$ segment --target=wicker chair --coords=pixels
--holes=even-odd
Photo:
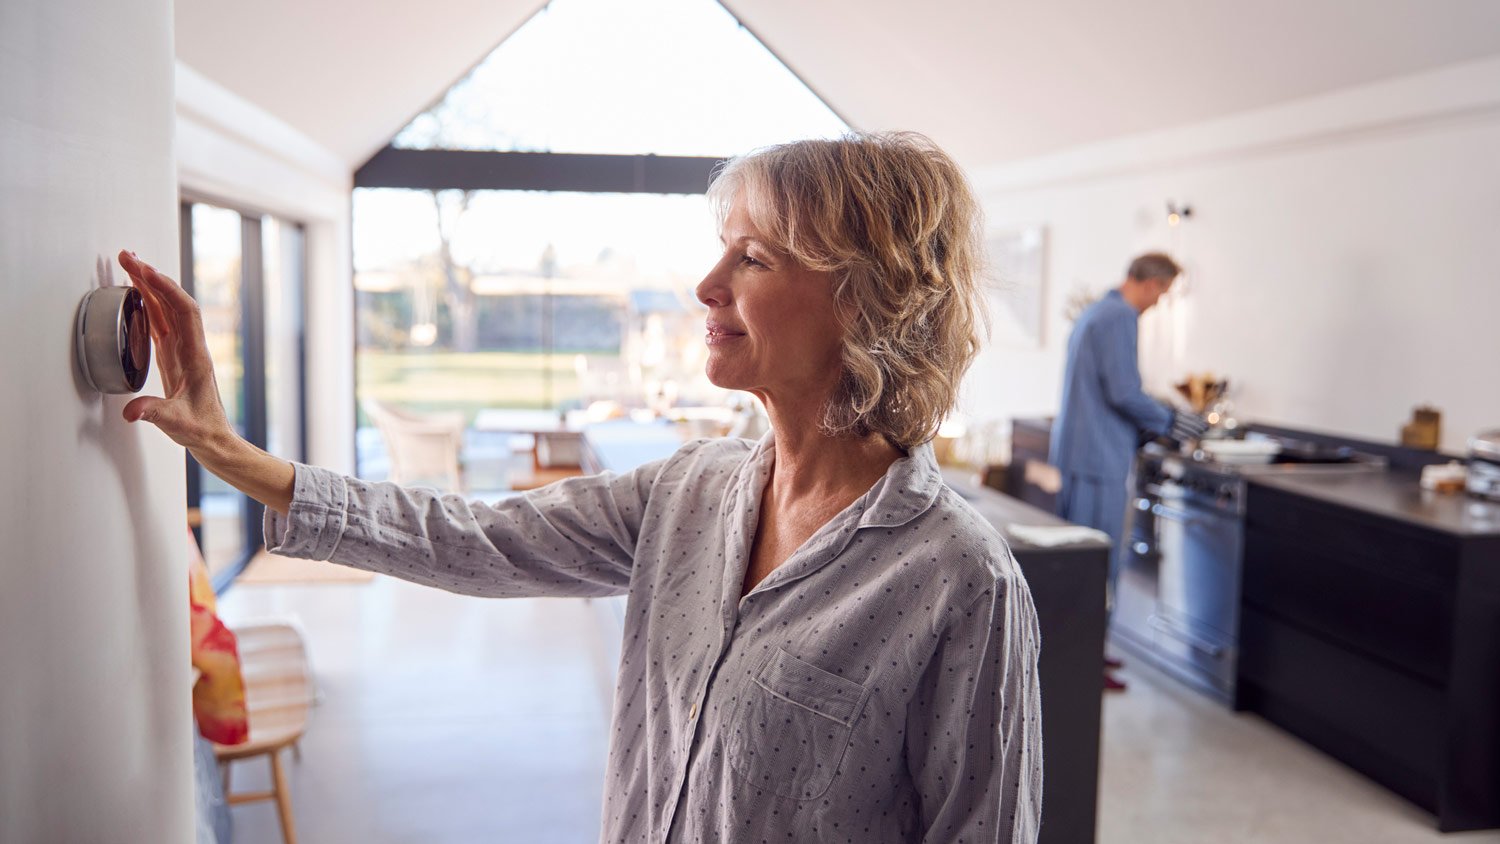
[[[465,489],[461,458],[465,427],[464,415],[458,411],[427,414],[418,414],[375,399],[363,399],[362,406],[385,440],[391,463],[390,480],[397,483],[433,483],[444,491],[461,492]]]

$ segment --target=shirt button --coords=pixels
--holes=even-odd
[[[698,707],[695,701],[690,708],[688,715],[688,717],[690,720],[696,717]]]

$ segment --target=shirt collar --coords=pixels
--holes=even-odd
[[[943,485],[941,473],[935,458],[933,447],[930,442],[910,448],[908,455],[895,461],[882,479],[875,484],[865,498],[868,503],[859,523],[861,527],[892,527],[905,524],[931,507]]]
[[[858,527],[893,527],[905,524],[931,507],[943,485],[942,476],[932,446],[930,442],[912,447],[906,456],[895,461],[883,477],[853,505],[859,509]],[[774,430],[763,436],[752,451],[746,463],[747,472],[759,476],[752,483],[756,491],[762,488],[773,458],[774,446]]]

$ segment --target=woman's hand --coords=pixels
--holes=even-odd
[[[294,492],[295,474],[293,464],[272,456],[241,438],[229,423],[221,401],[205,339],[199,306],[182,288],[131,253],[122,250],[118,259],[144,298],[164,386],[164,397],[142,396],[127,403],[122,412],[128,422],[144,420],[153,423],[171,439],[190,450],[203,467],[256,500],[284,514],[288,513]]]
[[[207,347],[199,306],[177,283],[141,260],[133,252],[121,251],[118,260],[144,298],[164,389],[165,397],[141,396],[127,403],[123,410],[124,418],[130,422],[144,420],[152,423],[175,442],[191,450],[205,449],[237,436],[224,411]]]

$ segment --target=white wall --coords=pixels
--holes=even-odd
[[[174,268],[177,238],[172,145],[172,31],[170,2],[160,0],[110,5],[78,0],[7,0],[0,8],[0,280],[5,307],[0,312],[0,389],[6,401],[0,433],[0,784],[0,842],[188,842],[193,830],[184,452],[149,426],[130,427],[120,416],[128,397],[102,397],[85,386],[75,371],[72,336],[77,305],[91,287],[124,279],[112,260],[117,249],[131,248]],[[145,389],[160,393],[160,377],[154,372]]]
[[[1056,412],[1069,323],[1062,316],[1064,298],[1076,287],[1098,293],[1117,284],[1131,255],[1158,247],[1175,253],[1187,268],[1178,296],[1142,320],[1141,356],[1148,387],[1162,393],[1185,372],[1210,370],[1230,377],[1239,417],[1392,441],[1415,404],[1431,402],[1444,412],[1443,447],[1459,450],[1468,434],[1500,424],[1500,278],[1500,58],[1367,86],[1179,129],[1138,136],[974,174],[992,230],[1043,223],[1048,235],[1047,335],[1042,349],[994,344],[968,377],[966,408],[979,419]],[[1190,203],[1194,216],[1173,230],[1166,225],[1165,202]]]
[[[278,215],[306,225],[308,277],[307,341],[308,461],[345,473],[354,470],[353,329],[353,297],[350,257],[350,217],[352,172],[333,154],[288,125],[179,62],[176,66],[177,91],[176,134],[179,185],[187,195]]]

